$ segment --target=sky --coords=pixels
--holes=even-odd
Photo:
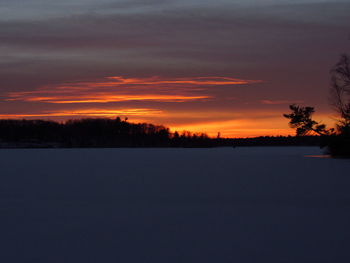
[[[350,52],[350,1],[310,0],[162,0],[0,0],[0,118],[48,119],[62,121],[73,118],[94,117],[127,117],[132,122],[148,122],[169,126],[171,130],[201,132],[214,136],[219,132],[224,137],[247,137],[267,135],[285,135],[295,133],[288,126],[288,120],[281,115],[289,112],[288,105],[294,103],[304,106],[314,106],[316,110],[315,118],[328,124],[333,123],[335,117],[329,102],[330,69],[337,61],[340,54]]]

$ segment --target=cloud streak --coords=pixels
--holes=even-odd
[[[19,101],[36,102],[60,104],[85,103],[107,103],[114,102],[137,101],[179,102],[212,99],[212,96],[201,93],[205,92],[207,87],[233,85],[243,85],[257,83],[261,81],[253,80],[246,80],[228,77],[213,77],[173,78],[170,79],[157,77],[143,78],[129,78],[118,76],[112,77],[107,77],[101,81],[81,82],[52,86],[43,87],[33,91],[17,92],[12,92],[5,94],[4,101]]]
[[[302,100],[260,100],[261,104],[270,105],[282,105],[287,104],[285,105],[290,104],[297,104],[304,103],[304,101]]]
[[[163,114],[163,111],[155,109],[140,108],[132,109],[133,108],[125,109],[107,109],[94,108],[90,109],[72,110],[53,111],[49,111],[37,113],[30,113],[4,114],[0,114],[0,118],[25,118],[48,117],[66,117],[70,118],[75,117],[104,117],[127,116],[140,116],[138,117],[145,116],[158,116]]]

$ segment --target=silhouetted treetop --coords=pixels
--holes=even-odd
[[[308,135],[311,133],[315,133],[319,135],[330,135],[333,131],[333,129],[331,129],[327,130],[325,124],[321,124],[313,120],[312,117],[313,113],[315,112],[313,107],[301,107],[294,104],[293,104],[289,106],[292,113],[288,114],[283,114],[284,117],[290,119],[289,123],[290,127],[296,129],[296,135],[299,136]]]

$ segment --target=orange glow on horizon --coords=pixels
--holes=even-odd
[[[181,111],[183,112],[165,110],[153,108],[123,108],[115,109],[88,108],[86,109],[68,109],[53,111],[47,111],[30,113],[0,114],[0,118],[4,119],[7,118],[47,118],[57,120],[64,120],[77,118],[94,117],[116,118],[117,116],[124,117],[129,117],[130,122],[144,122],[161,125],[169,127],[171,131],[188,131],[196,133],[205,133],[212,137],[216,137],[219,132],[222,137],[232,138],[237,137],[276,136],[283,135],[281,136],[295,135],[295,130],[288,127],[288,120],[282,116],[279,112],[271,111],[261,111],[257,112],[253,111],[247,112],[235,113],[224,111]],[[328,114],[320,114],[316,113],[315,118],[328,126],[332,128],[335,122],[335,118]]]
[[[213,121],[195,123],[191,124],[176,125],[170,125],[172,131],[186,131],[205,133],[214,138],[219,132],[222,137],[233,138],[240,138],[264,136],[282,136],[295,135],[295,130],[289,127],[288,120],[283,117],[276,114],[276,117],[259,118],[259,115],[255,116],[256,117],[247,115],[247,118],[242,117],[235,120]],[[322,114],[319,114],[314,118],[323,120],[322,123],[326,124],[330,128],[334,126],[334,122],[331,116]],[[265,113],[261,113],[261,115],[271,116],[271,112],[267,112]]]
[[[217,136],[218,132],[222,137],[232,138],[237,137],[246,137],[269,136],[283,136],[294,135],[295,131],[289,128],[285,121],[274,120],[274,123],[268,128],[261,128],[262,126],[258,124],[256,120],[252,119],[242,119],[238,120],[228,121],[215,122],[199,123],[191,125],[176,125],[171,127],[171,131],[183,131],[187,130],[192,132],[205,133],[213,137]]]
[[[246,118],[240,118],[233,120],[193,122],[183,123],[185,124],[168,123],[164,120],[168,119],[170,120],[177,115],[174,113],[170,113],[155,109],[137,108],[133,109],[95,109],[73,110],[67,110],[63,111],[26,114],[6,114],[0,115],[0,118],[33,118],[44,117],[65,120],[74,118],[97,117],[114,118],[118,116],[125,117],[131,117],[129,122],[140,123],[146,122],[165,126],[170,128],[172,132],[179,131],[177,132],[188,131],[198,133],[205,133],[212,137],[216,137],[219,132],[223,138],[238,138],[264,136],[282,136],[295,135],[295,130],[288,127],[288,121],[282,117],[276,117],[264,119],[256,118],[253,116]],[[325,123],[330,127],[331,120],[328,115],[322,115],[317,117],[318,120],[321,116],[328,121]],[[271,113],[264,113],[267,115]]]

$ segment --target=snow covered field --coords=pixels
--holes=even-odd
[[[318,155],[322,151],[313,147],[254,147],[249,148],[183,149],[24,149],[0,150],[0,262],[37,263],[142,262],[158,263],[207,262],[235,262],[239,263],[254,262],[280,263],[285,262],[350,262],[350,160],[309,157],[304,155]]]

